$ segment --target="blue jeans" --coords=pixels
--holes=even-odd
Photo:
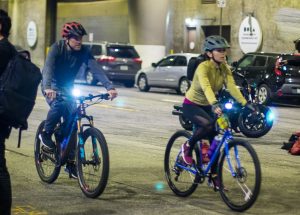
[[[75,100],[67,99],[59,99],[49,100],[47,97],[46,100],[50,107],[45,123],[44,129],[47,133],[52,134],[56,125],[60,122],[61,117],[63,117],[65,124],[65,129],[64,134],[68,134],[71,127],[72,119],[72,115],[75,113],[76,109],[76,104]],[[74,160],[75,156],[75,148],[76,144],[72,143],[72,144],[69,156],[69,160]]]

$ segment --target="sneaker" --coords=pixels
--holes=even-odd
[[[77,169],[75,163],[67,163],[64,169],[66,173],[70,174],[69,175],[69,178],[77,179],[78,175],[77,174]]]
[[[55,143],[53,142],[51,138],[51,134],[48,133],[44,131],[40,134],[39,133],[39,138],[41,141],[42,145],[46,150],[50,151],[54,151],[55,147]]]
[[[214,188],[215,191],[219,191],[220,189],[221,184],[219,179],[217,175],[214,176],[213,176],[209,179],[208,183],[210,187]],[[228,191],[228,189],[224,187],[223,190],[224,191]]]
[[[191,165],[193,163],[193,159],[191,155],[189,155],[190,148],[191,147],[187,145],[187,142],[183,143],[185,144],[182,144],[181,148],[182,154],[181,152],[183,160],[186,164]]]

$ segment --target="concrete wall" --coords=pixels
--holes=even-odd
[[[42,66],[44,62],[45,44],[45,25],[46,19],[45,15],[46,7],[46,0],[10,0],[8,4],[9,4],[9,13],[11,17],[12,21],[12,27],[10,39],[11,42],[16,45],[19,45],[25,49],[30,50],[33,61],[39,66]],[[37,26],[37,42],[35,46],[31,48],[29,46],[27,43],[27,26],[30,21],[34,21]]]
[[[259,51],[282,52],[293,52],[293,45],[292,41],[300,37],[300,1],[296,0],[226,0],[227,6],[223,9],[222,24],[231,26],[231,56],[232,60],[236,60],[243,54],[239,46],[238,39],[238,35],[239,27],[243,19],[251,13],[258,21],[262,29],[263,37],[262,45]],[[166,48],[168,51],[173,49],[175,52],[186,51],[186,31],[185,18],[194,18],[197,22],[197,42],[194,52],[200,52],[204,36],[201,26],[206,25],[214,25],[218,26],[220,22],[220,9],[214,4],[202,4],[200,0],[172,0],[169,10],[169,23],[168,38],[173,40],[169,41]]]
[[[127,0],[113,0],[111,1],[106,1],[83,3],[59,3],[57,10],[57,39],[61,39],[60,32],[62,27],[64,23],[71,21],[78,21],[84,26],[88,33],[93,33],[93,37],[94,41],[99,41],[120,42],[129,43],[129,30],[128,11]],[[84,40],[88,42],[88,37],[85,37]]]
[[[94,41],[101,40],[124,42],[130,42],[137,45],[146,45],[141,50],[146,53],[145,49],[156,45],[159,50],[165,46],[166,53],[173,52],[189,51],[187,47],[187,27],[185,21],[186,18],[194,18],[196,21],[196,42],[194,52],[199,53],[204,37],[202,26],[219,25],[220,19],[220,9],[214,4],[202,4],[200,0],[110,0],[105,1],[78,3],[58,3],[58,9],[57,32],[57,39],[60,38],[59,32],[63,23],[67,21],[76,20],[80,21],[86,27],[87,31],[94,34]],[[231,60],[235,60],[241,57],[243,54],[239,46],[238,39],[238,33],[240,24],[245,17],[251,14],[257,19],[261,27],[263,35],[263,39],[260,51],[281,52],[293,52],[293,45],[292,41],[300,36],[300,0],[226,0],[227,5],[223,10],[223,16],[222,24],[231,26],[231,50],[230,54]],[[18,44],[31,51],[33,61],[42,66],[44,59],[45,46],[46,6],[46,0],[8,0],[8,7],[9,13],[12,17],[13,24],[12,33],[10,39],[14,44]],[[32,48],[28,47],[26,39],[26,31],[29,20],[37,22],[38,36],[38,40],[36,46]],[[0,1],[2,7],[7,7],[7,1]],[[154,55],[153,59],[159,57]]]

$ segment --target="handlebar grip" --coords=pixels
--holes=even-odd
[[[102,94],[101,98],[107,100],[111,99],[110,98],[110,94],[106,93],[104,94]]]

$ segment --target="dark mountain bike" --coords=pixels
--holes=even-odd
[[[245,140],[233,138],[229,120],[228,120],[225,109],[222,116],[217,121],[218,128],[221,139],[213,153],[208,163],[204,162],[202,154],[203,145],[202,141],[198,141],[193,150],[193,155],[194,163],[191,165],[186,165],[182,158],[181,145],[191,137],[191,133],[185,130],[178,131],[172,135],[166,147],[164,163],[164,169],[167,182],[172,191],[177,195],[183,197],[191,195],[196,189],[198,185],[203,183],[206,178],[212,179],[211,168],[214,163],[218,162],[217,174],[219,182],[218,190],[214,185],[216,191],[219,191],[222,198],[229,208],[236,211],[244,211],[251,207],[255,202],[259,194],[261,182],[261,171],[259,159],[253,147]]]
[[[38,174],[42,181],[49,183],[53,183],[58,178],[61,167],[67,163],[68,157],[72,144],[76,144],[76,164],[79,185],[82,191],[87,197],[94,198],[98,197],[104,190],[108,181],[109,171],[109,154],[107,144],[104,136],[100,130],[94,127],[93,116],[86,115],[86,108],[90,106],[109,99],[109,94],[90,95],[86,96],[74,97],[77,102],[77,107],[76,111],[72,116],[71,128],[66,128],[65,122],[61,121],[56,127],[53,135],[55,140],[56,146],[55,153],[44,150],[38,135],[43,131],[44,127],[45,121],[41,122],[36,133],[34,149],[35,163]],[[61,96],[62,100],[65,96]],[[76,142],[77,137],[78,139],[77,144]]]

